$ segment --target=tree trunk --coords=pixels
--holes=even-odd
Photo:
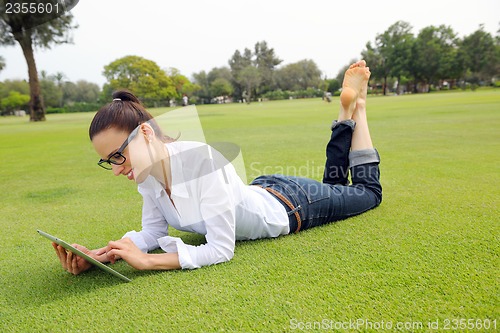
[[[30,90],[30,101],[29,105],[30,109],[30,121],[45,121],[45,111],[39,82],[38,78],[38,74],[34,57],[33,50],[31,35],[29,31],[23,33],[15,34],[15,39],[19,42],[28,65],[29,82]]]
[[[247,104],[250,104],[251,103],[252,89],[251,85],[248,81],[247,86],[247,95],[246,93],[247,100]]]

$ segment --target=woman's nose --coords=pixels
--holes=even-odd
[[[119,176],[122,172],[124,168],[122,165],[114,165],[113,163],[112,168],[113,173],[115,176]]]

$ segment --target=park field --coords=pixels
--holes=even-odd
[[[133,182],[99,168],[87,132],[93,113],[49,115],[44,123],[29,123],[27,118],[0,118],[0,181],[2,194],[0,217],[0,332],[196,332],[373,331],[425,332],[430,331],[498,331],[500,327],[500,210],[500,89],[368,98],[368,111],[372,138],[381,156],[381,179],[384,191],[381,206],[360,216],[280,238],[237,243],[235,257],[229,262],[192,271],[153,272],[136,271],[121,261],[113,266],[134,281],[126,283],[96,268],[75,277],[63,271],[49,242],[36,233],[40,229],[91,248],[101,247],[130,230],[139,230],[142,201]],[[262,173],[285,173],[321,179],[329,127],[337,113],[338,97],[330,104],[319,99],[278,101],[261,103],[199,106],[197,110],[208,142],[231,142],[240,146],[244,159],[248,181]],[[187,244],[202,244],[204,237],[171,230],[170,234],[182,237]],[[153,109],[152,113],[159,116],[170,109]]]

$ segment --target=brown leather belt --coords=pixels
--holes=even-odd
[[[263,188],[278,198],[289,207],[295,216],[297,221],[297,228],[294,233],[298,233],[300,231],[302,222],[300,216],[298,212],[298,208],[295,208],[291,202],[284,196],[279,192],[271,188],[267,187],[265,188],[259,185],[257,185]]]

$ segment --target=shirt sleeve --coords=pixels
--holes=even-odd
[[[142,230],[138,232],[134,230],[127,232],[122,238],[129,237],[141,251],[146,252],[156,249],[160,246],[158,242],[158,238],[164,237],[168,235],[168,224],[165,218],[161,213],[151,196],[156,194],[140,190],[139,191],[143,197],[142,220]]]
[[[208,265],[211,265],[228,261],[234,256],[235,240],[235,207],[229,184],[225,172],[225,168],[223,167],[197,179],[199,183],[198,194],[201,198],[200,203],[200,212],[206,227],[206,244],[195,246],[185,244],[181,239],[172,237],[166,237],[158,241],[160,245],[165,252],[177,252],[179,256],[179,260],[182,268],[187,269],[193,269]]]

